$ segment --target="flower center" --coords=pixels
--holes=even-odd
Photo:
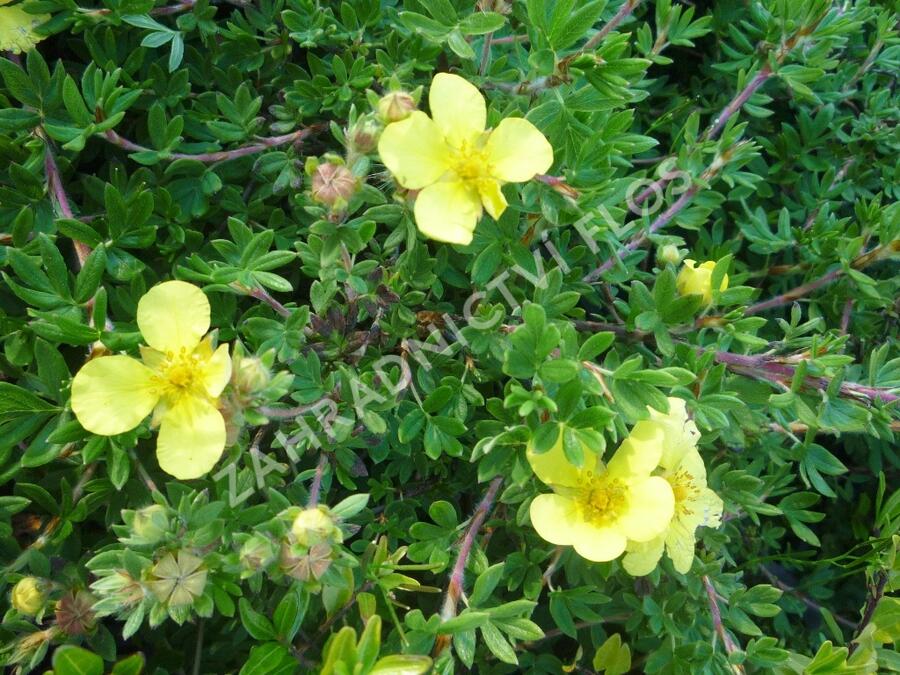
[[[452,161],[452,168],[462,181],[472,181],[486,176],[490,174],[487,156],[483,149],[467,141],[463,141],[461,146],[454,151]]]
[[[673,474],[666,477],[671,486],[674,497],[676,512],[681,515],[690,515],[692,512],[688,506],[688,502],[699,495],[700,490],[696,485],[692,476],[686,470],[682,469]]]
[[[165,359],[160,366],[154,379],[154,384],[159,388],[161,395],[175,401],[185,396],[190,396],[202,394],[202,387],[203,363],[196,353],[188,353],[183,348],[179,353],[167,352]]]
[[[627,502],[627,488],[624,482],[618,479],[612,479],[602,476],[595,476],[583,487],[579,502],[586,520],[598,526],[606,526],[615,521],[621,514]]]

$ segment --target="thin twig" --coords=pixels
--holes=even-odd
[[[321,487],[325,470],[329,463],[329,457],[327,453],[322,452],[317,464],[313,480],[310,487],[308,505],[309,509],[317,506],[319,502]]]
[[[459,552],[451,574],[441,612],[441,621],[447,621],[457,615],[457,605],[463,592],[465,569],[477,535],[493,505],[495,499],[503,481],[503,476],[498,476],[492,480],[484,496],[475,510],[459,548]],[[450,637],[441,635],[435,645],[434,656],[439,655],[449,645]]]
[[[601,44],[604,38],[617,27],[641,4],[642,0],[626,0],[618,11],[603,28],[594,35],[584,46],[581,51],[583,53],[591,51]]]
[[[160,151],[140,145],[121,136],[113,130],[108,130],[102,135],[107,141],[132,153],[145,152],[155,153],[163,160],[172,161],[184,159],[207,163],[216,163],[235,159],[259,153],[269,149],[292,143],[298,142],[320,129],[323,125],[314,125],[287,134],[261,139],[251,144],[230,150],[196,154]]]
[[[203,650],[204,628],[204,621],[201,617],[198,621],[197,637],[195,649],[193,669],[192,671],[193,675],[199,675],[201,667]]]
[[[856,158],[852,157],[846,160],[835,175],[826,192],[829,192],[833,189],[846,177],[849,170],[855,163]],[[804,224],[803,229],[808,230],[813,226],[822,208],[822,204],[820,204],[811,211]]]
[[[808,282],[770,299],[750,306],[744,312],[745,316],[755,315],[773,308],[788,304],[813,292],[829,284],[844,274],[844,269],[839,267],[814,280]],[[859,270],[879,261],[889,257],[900,250],[900,239],[876,247],[854,259],[850,264],[851,268]]]
[[[141,461],[134,448],[131,448],[129,452],[141,479],[145,486],[151,494],[154,492],[158,492],[158,488]]]
[[[718,604],[717,593],[711,581],[706,574],[702,578],[709,602],[710,612],[713,624],[716,632],[722,642],[727,654],[730,655],[741,649],[725,628],[722,621],[721,612]],[[735,664],[731,664],[731,671],[737,675],[745,672],[742,666]]]
[[[764,575],[770,582],[774,586],[785,592],[789,593],[793,595],[803,602],[806,606],[821,613],[826,611],[835,618],[838,623],[850,628],[855,628],[856,624],[842,616],[825,608],[812,600],[806,595],[778,578],[775,574],[764,565],[760,565],[760,569]]]
[[[74,214],[62,183],[60,172],[48,140],[44,137],[45,142],[44,165],[48,187],[52,200],[61,216],[67,218],[75,218]],[[79,269],[83,266],[91,252],[91,248],[82,242],[73,239],[73,242]]]
[[[484,36],[484,40],[480,62],[479,73],[482,77],[486,74],[488,66],[490,62],[491,50],[493,39],[493,33],[489,33]]]
[[[885,589],[888,579],[888,575],[887,571],[882,569],[876,573],[872,584],[869,585],[865,607],[860,621],[856,628],[853,641],[849,645],[849,653],[851,656],[859,646],[858,640],[861,635],[871,620],[879,603],[884,595]]]

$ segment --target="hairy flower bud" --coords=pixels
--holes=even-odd
[[[241,564],[251,573],[268,566],[276,557],[278,553],[275,543],[266,536],[259,534],[253,534],[245,541],[240,550],[239,557]]]
[[[333,518],[326,507],[312,507],[299,512],[292,525],[292,532],[298,544],[305,546],[310,546],[330,540],[336,529]]]
[[[158,504],[153,504],[135,512],[132,524],[132,528],[136,536],[149,544],[154,544],[160,541],[168,531],[169,527],[169,520],[167,510],[162,506]]]
[[[250,394],[263,390],[269,383],[271,379],[271,372],[258,357],[244,357],[240,359],[239,363],[235,363],[234,378],[234,382],[236,387],[241,393]]]
[[[681,258],[681,253],[676,245],[671,244],[661,247],[658,251],[658,259],[663,262],[677,265]]]
[[[411,113],[417,109],[416,103],[413,97],[408,93],[404,91],[395,91],[387,94],[380,99],[377,106],[377,112],[382,121],[386,124],[388,124],[406,119]]]
[[[350,129],[348,136],[350,150],[363,155],[371,153],[375,150],[382,127],[377,121],[368,116],[357,121],[355,125]]]
[[[349,169],[345,166],[328,162],[318,165],[312,174],[312,186],[311,193],[314,200],[332,208],[342,208],[355,193],[358,187],[358,180]]]
[[[24,615],[33,616],[39,613],[44,605],[46,598],[41,581],[34,577],[23,577],[14,587],[11,596],[11,604],[17,611]]]

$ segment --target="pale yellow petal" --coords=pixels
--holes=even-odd
[[[438,73],[433,79],[429,93],[429,104],[432,117],[449,144],[458,148],[465,143],[473,144],[484,131],[486,123],[486,106],[485,99],[477,88],[462,77],[448,73]]]
[[[685,453],[678,464],[676,465],[677,471],[688,475],[696,487],[706,487],[706,469],[702,458],[697,448],[689,448]]]
[[[208,394],[215,398],[219,396],[231,378],[232,368],[232,364],[227,344],[221,344],[215,351],[206,362],[202,365],[202,379],[204,387]]]
[[[485,149],[492,176],[506,182],[523,182],[549,170],[553,163],[553,149],[545,137],[532,123],[520,118],[506,118],[490,133]]]
[[[622,562],[624,569],[633,576],[644,576],[650,574],[656,567],[664,552],[666,539],[664,533],[646,542],[628,541],[627,552]]]
[[[180,281],[169,281],[154,286],[138,301],[137,320],[138,326],[146,342],[155,349],[164,352],[178,352],[182,349],[189,353],[193,351],[210,327],[210,307],[207,297],[199,287]]]
[[[450,151],[440,131],[434,121],[420,111],[415,111],[405,120],[387,125],[381,135],[378,145],[378,151],[382,162],[400,185],[408,189],[418,190],[435,183],[449,168]]]
[[[647,476],[658,466],[662,451],[664,436],[660,423],[649,420],[644,420],[636,423],[629,435],[620,445],[608,463],[607,467],[611,476],[624,478],[640,476]]]
[[[694,422],[688,418],[685,401],[679,398],[668,397],[669,413],[663,413],[648,407],[651,420],[659,424],[664,436],[662,454],[659,465],[666,469],[673,469],[682,459],[688,451],[695,448],[700,438],[700,434]]]
[[[466,245],[470,243],[482,211],[481,199],[475,188],[460,181],[444,181],[430,185],[421,191],[416,199],[414,213],[418,229],[429,238],[448,243]]]
[[[507,202],[501,188],[500,182],[492,179],[480,180],[477,184],[479,195],[486,211],[496,220],[501,217],[507,206]]]
[[[613,560],[621,555],[625,551],[627,540],[618,527],[594,527],[587,523],[583,523],[578,529],[577,537],[573,544],[577,553],[586,559],[596,562],[604,562]]]
[[[29,51],[39,42],[44,39],[44,36],[38,35],[35,29],[45,22],[50,20],[51,16],[47,14],[31,14],[24,10],[22,4],[0,8],[0,51],[8,51],[17,54]],[[7,4],[8,1],[0,4]]]
[[[554,445],[548,452],[540,453],[534,452],[531,442],[526,449],[526,456],[535,475],[545,484],[566,487],[574,487],[579,484],[582,471],[595,470],[598,462],[598,454],[582,444],[584,463],[580,469],[569,462],[564,453],[562,432]]]
[[[225,445],[226,432],[224,419],[219,411],[208,401],[196,398],[185,397],[167,411],[160,426],[157,448],[157,457],[161,469],[179,479],[189,479],[201,477],[212,469],[221,456]]]
[[[685,527],[682,523],[677,520],[672,523],[666,535],[666,551],[676,570],[680,573],[685,574],[690,571],[693,562],[695,551],[695,538],[693,529]]]
[[[151,412],[159,399],[159,394],[155,391],[152,380],[154,373],[137,360],[126,356],[114,355],[94,359],[85,364],[74,377],[71,389],[71,406],[78,420],[85,429],[96,434],[110,436],[126,432],[138,426]]]
[[[530,506],[530,515],[532,524],[538,535],[550,543],[558,545],[569,545],[574,542],[579,520],[577,505],[570,499],[556,494],[549,493],[538,495],[532,502]]]
[[[674,496],[670,484],[662,477],[654,476],[642,481],[637,481],[630,486],[627,504],[623,512],[618,518],[617,527],[630,539],[638,542],[649,541],[666,530],[672,520],[674,512]]]
[[[716,528],[721,524],[721,518],[723,510],[723,501],[715,492],[708,488],[701,487],[698,495],[685,501],[685,505],[689,512],[680,518],[689,529],[693,530],[700,526]]]

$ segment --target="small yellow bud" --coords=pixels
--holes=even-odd
[[[11,598],[11,604],[17,611],[24,615],[33,616],[37,614],[43,607],[46,599],[41,583],[37,578],[29,576],[21,579],[15,586],[12,591]]]
[[[158,504],[153,504],[135,512],[134,518],[132,522],[132,528],[136,536],[144,540],[149,544],[154,544],[161,540],[168,531],[169,527],[169,521],[167,510],[162,506]]]
[[[380,99],[377,106],[377,112],[382,121],[386,124],[401,121],[407,118],[411,113],[417,109],[416,103],[412,96],[408,93],[403,91],[396,91],[387,94]]]
[[[292,525],[292,532],[298,544],[305,546],[311,546],[329,540],[335,532],[336,528],[332,517],[325,507],[312,507],[301,511],[295,519]]]
[[[695,261],[687,258],[676,279],[676,285],[680,295],[689,295],[694,294],[702,296],[704,304],[709,305],[712,300],[712,274],[716,264],[716,261],[707,261],[697,266]],[[728,286],[729,279],[726,273],[720,284],[719,291],[724,291]]]
[[[333,208],[342,208],[358,189],[358,180],[348,168],[339,164],[323,163],[316,168],[312,175],[312,188],[311,193],[314,200]]]
[[[681,253],[677,246],[670,244],[664,246],[658,250],[658,256],[659,260],[665,263],[669,263],[674,265],[678,264],[681,258]]]

